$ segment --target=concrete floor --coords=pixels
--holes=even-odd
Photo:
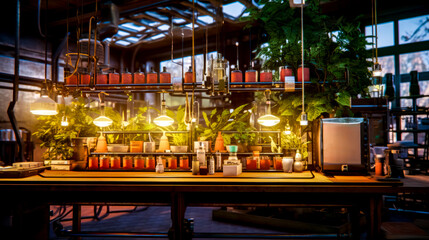
[[[138,207],[137,211],[126,213],[127,212],[117,213],[109,213],[106,217],[99,221],[92,219],[82,219],[82,231],[118,232],[167,232],[171,225],[170,214],[170,207],[159,207],[152,206],[144,210],[145,207]],[[221,222],[212,220],[212,211],[220,208],[206,207],[188,207],[186,213],[186,219],[194,218],[194,232],[214,233],[218,232],[227,233],[262,233],[285,234],[288,233],[274,230],[236,224]],[[82,206],[82,216],[93,216],[93,206]],[[131,210],[135,207],[127,206],[110,206],[111,211]],[[102,237],[100,238],[83,238],[84,240],[95,239],[110,239],[108,240],[125,239],[123,238]],[[71,221],[61,222],[65,229],[71,229]],[[105,214],[107,208],[104,207],[100,217]],[[52,239],[68,239],[57,237],[53,234]],[[51,209],[55,210],[58,206],[52,206]],[[143,239],[141,238],[125,238],[128,239]],[[71,214],[64,218],[71,218]],[[147,239],[160,239],[158,238],[144,238]],[[70,205],[67,209],[71,209]]]

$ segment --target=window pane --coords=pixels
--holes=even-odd
[[[399,44],[404,44],[429,40],[429,36],[428,32],[429,28],[429,15],[423,15],[425,16],[421,16],[407,19],[401,20],[398,22],[399,26]]]
[[[400,96],[408,96],[410,95],[409,92],[410,83],[408,82],[404,83],[400,83]],[[401,99],[400,102],[401,107],[412,107],[412,99]]]
[[[409,72],[415,70],[419,72],[428,71],[429,71],[429,51],[420,51],[422,52],[417,52],[405,54],[401,54],[400,57],[400,74],[404,74],[409,73]]]
[[[395,45],[394,44],[394,26],[393,22],[386,22],[388,23],[378,24],[377,23],[378,41],[378,48],[386,47]],[[365,27],[365,35],[367,36],[374,36],[374,41],[375,39],[375,25],[374,28],[374,33],[372,30],[372,26],[370,25]],[[372,43],[373,38],[369,37],[367,39],[368,43]],[[371,45],[367,45],[367,49],[371,49],[373,45],[369,44]],[[375,41],[374,43],[374,49],[375,47]]]

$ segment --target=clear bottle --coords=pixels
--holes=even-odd
[[[302,156],[298,149],[295,156],[294,168],[294,172],[302,172],[304,169],[304,165],[302,161]]]
[[[199,162],[200,163],[197,158],[196,159],[194,155],[193,157],[192,164],[192,175],[198,175],[200,167],[200,166]]]
[[[204,146],[202,142],[200,142],[200,145],[197,150],[197,159],[199,162],[200,166],[207,166],[205,150]]]
[[[216,170],[222,170],[222,157],[220,152],[218,150],[216,153]]]
[[[156,171],[156,173],[164,173],[164,167],[163,162],[161,156],[159,156],[157,160]]]
[[[215,171],[215,160],[213,154],[210,159],[209,166],[209,173],[207,174],[211,175],[214,175]]]

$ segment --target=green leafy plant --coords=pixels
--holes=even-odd
[[[312,121],[325,112],[330,113],[334,112],[336,116],[351,115],[349,97],[354,97],[358,94],[366,94],[368,86],[371,85],[369,68],[372,64],[367,61],[370,53],[366,49],[367,42],[365,36],[360,30],[359,18],[351,19],[344,17],[335,18],[320,13],[319,1],[307,1],[304,11],[304,48],[304,59],[311,72],[310,77],[312,84],[305,89],[305,110],[308,115],[308,120]],[[296,77],[298,68],[301,63],[301,49],[300,8],[290,8],[289,1],[275,0],[261,0],[262,8],[248,8],[249,16],[245,18],[253,23],[258,22],[257,27],[263,37],[261,44],[257,51],[257,57],[263,61],[263,68],[277,70],[279,66],[287,65],[291,67]],[[273,112],[294,120],[299,120],[302,106],[300,91],[291,93],[278,93],[272,94],[273,104]],[[345,79],[346,71],[349,77]]]
[[[128,122],[130,123],[123,129],[126,131],[151,131],[157,129],[157,126],[153,123],[148,123],[147,116],[147,111],[152,108],[144,107],[140,107],[135,117],[131,118]],[[148,136],[145,134],[131,134],[133,135],[128,135],[132,138],[129,140],[147,140],[144,138]]]
[[[93,120],[91,116],[93,113],[89,108],[85,107],[85,102],[83,98],[78,98],[73,101],[70,106],[59,105],[59,114],[52,116],[38,116],[37,131],[32,134],[43,142],[39,145],[47,149],[43,154],[43,159],[69,159],[73,154],[73,149],[71,146],[72,139],[78,137],[90,137],[96,135],[96,127],[92,122]],[[70,125],[66,127],[61,126],[62,117],[66,115]]]
[[[212,110],[209,117],[205,112],[202,113],[205,121],[206,127],[202,128],[200,135],[202,140],[214,141],[219,131],[229,131],[234,130],[238,122],[242,122],[249,117],[249,112],[244,113],[244,108],[248,105],[245,104],[238,107],[231,112],[227,109],[222,110],[224,111],[219,112],[216,108]],[[231,135],[227,134],[223,134],[224,140],[226,144],[229,144],[231,140]]]
[[[175,122],[172,126],[164,128],[160,127],[161,130],[166,131],[185,131],[187,130],[187,126],[184,121],[185,117],[185,107],[183,106],[179,106],[176,112],[167,109],[166,114],[170,117],[174,119],[175,119]],[[166,134],[167,136],[172,137],[172,143],[176,146],[187,146],[188,144],[188,134],[184,133],[174,133],[170,134]]]

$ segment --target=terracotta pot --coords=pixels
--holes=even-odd
[[[248,146],[250,152],[252,152],[257,151],[262,152],[262,146]]]
[[[238,148],[237,152],[244,153],[244,152],[248,152],[248,148],[247,143],[239,143],[237,144]]]

